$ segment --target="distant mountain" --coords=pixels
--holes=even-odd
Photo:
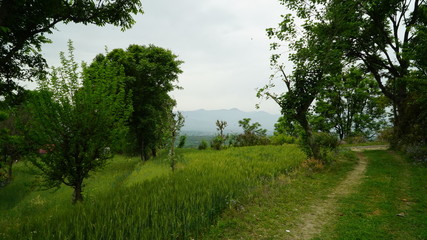
[[[182,113],[185,118],[185,124],[182,129],[182,133],[184,134],[196,136],[208,135],[212,135],[217,132],[215,124],[216,120],[220,120],[227,121],[228,125],[225,129],[226,133],[242,133],[242,128],[238,126],[238,121],[244,118],[251,118],[251,123],[258,122],[261,124],[261,128],[267,129],[269,135],[274,132],[274,125],[277,121],[280,116],[261,111],[245,112],[234,108],[227,110],[206,110],[202,109],[193,111],[183,111]]]

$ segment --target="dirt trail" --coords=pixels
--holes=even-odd
[[[366,157],[361,153],[357,153],[359,160],[358,164],[356,166],[347,176],[326,198],[327,199],[317,201],[314,205],[309,208],[309,212],[298,219],[297,224],[290,232],[292,236],[291,239],[310,239],[320,232],[326,223],[337,215],[336,208],[338,199],[348,195],[354,191],[356,186],[360,185],[366,169],[367,163]]]
[[[367,150],[387,150],[389,147],[389,145],[372,145],[368,146],[361,146],[347,147],[351,150],[357,152],[359,152]]]

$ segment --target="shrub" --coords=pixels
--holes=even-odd
[[[211,143],[211,147],[216,150],[220,150],[224,148],[226,146],[224,146],[226,139],[223,137],[219,135],[218,135],[213,139],[212,139]]]
[[[275,145],[292,144],[296,143],[297,142],[297,138],[295,137],[283,134],[277,134],[275,135],[270,137],[270,140],[271,144]]]
[[[317,172],[321,171],[324,167],[324,165],[322,161],[313,158],[309,158],[303,162],[301,166],[305,169],[309,170],[311,172]]]
[[[418,162],[425,163],[427,163],[427,146],[424,144],[410,144],[408,145],[403,147],[404,152],[411,158]]]
[[[206,150],[208,147],[208,145],[206,141],[204,140],[202,140],[199,145],[198,148],[200,150]]]
[[[181,135],[183,136],[180,136],[178,147],[179,148],[183,148],[186,142],[187,136],[185,135]]]
[[[330,150],[334,150],[335,149],[339,146],[339,141],[337,137],[329,133],[318,132],[313,134],[314,140],[319,146],[321,148],[325,148]]]

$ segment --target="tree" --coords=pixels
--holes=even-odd
[[[267,144],[268,142],[266,135],[267,130],[265,129],[259,128],[262,126],[257,122],[256,122],[252,124],[250,123],[251,119],[249,118],[244,118],[244,119],[238,121],[240,128],[241,126],[243,130],[243,134],[239,134],[236,139],[236,146],[250,146]]]
[[[216,125],[218,133],[212,141],[211,143],[211,147],[217,150],[221,150],[223,148],[226,141],[228,137],[224,134],[224,130],[227,126],[227,122],[226,121],[218,120],[216,121]]]
[[[3,182],[7,183],[11,181],[13,177],[12,172],[12,168],[13,164],[17,161],[23,156],[26,151],[25,142],[24,137],[22,132],[17,125],[16,112],[11,111],[9,115],[4,114],[0,119],[0,184]]]
[[[85,179],[89,177],[90,173],[105,165],[111,155],[108,150],[114,133],[123,127],[131,111],[130,105],[126,102],[124,86],[124,73],[122,68],[112,64],[98,65],[96,69],[87,70],[83,63],[83,75],[78,70],[78,65],[74,60],[72,44],[70,40],[68,59],[62,52],[60,55],[62,67],[53,68],[50,78],[40,79],[39,86],[40,90],[34,100],[30,105],[32,115],[31,136],[40,149],[44,149],[45,153],[30,160],[40,171],[40,176],[44,187],[48,188],[57,187],[64,184],[73,188],[73,203],[84,200],[82,193]]]
[[[228,124],[226,121],[218,120],[216,121],[217,131],[219,131],[219,136],[223,137],[224,138],[225,138],[224,131],[225,127],[226,128]]]
[[[80,0],[76,1],[66,0],[5,0],[0,2],[0,91],[12,91],[17,85],[15,80],[28,80],[33,77],[37,77],[44,73],[46,63],[40,52],[42,44],[51,42],[45,35],[51,33],[57,24],[61,22],[66,23],[70,22],[88,24],[95,24],[99,26],[103,26],[109,24],[120,27],[124,30],[129,28],[135,23],[132,14],[142,13],[142,3],[138,0]]]
[[[297,32],[293,16],[289,14],[284,16],[284,20],[277,29],[267,29],[268,36],[281,42],[287,43],[287,47],[292,51],[288,60],[292,61],[293,65],[293,69],[291,74],[286,73],[285,65],[281,61],[281,54],[273,54],[271,58],[271,65],[277,72],[271,76],[272,81],[278,75],[285,84],[287,91],[281,94],[274,94],[270,90],[274,84],[270,83],[258,91],[258,97],[266,96],[276,101],[282,110],[282,115],[289,121],[297,121],[304,131],[302,138],[308,155],[317,159],[321,158],[319,146],[314,140],[312,127],[309,121],[309,114],[310,108],[321,90],[326,86],[330,79],[341,73],[343,67],[340,61],[342,53],[332,48],[333,39],[331,39],[323,24],[314,20],[309,17],[304,24],[302,32]],[[278,43],[273,43],[270,48],[274,51],[279,49],[281,45]]]
[[[372,139],[385,125],[385,109],[387,102],[381,93],[374,79],[370,75],[364,74],[359,68],[352,68],[342,75],[330,80],[334,81],[327,85],[319,92],[310,120],[314,129],[323,132],[332,132],[337,134],[342,141],[345,137],[360,136],[366,139]]]
[[[163,146],[168,142],[169,116],[177,102],[168,95],[170,91],[179,88],[176,83],[181,72],[180,65],[184,62],[177,60],[177,56],[170,51],[153,45],[146,46],[130,45],[126,51],[121,49],[115,49],[104,56],[99,54],[90,66],[95,66],[101,63],[109,62],[121,65],[124,69],[126,77],[126,92],[132,96],[133,108],[133,112],[129,122],[131,137],[135,151],[139,153],[142,160],[148,160],[150,156],[155,156],[158,148]]]
[[[179,148],[184,148],[185,144],[186,144],[187,136],[185,135],[181,135],[179,139],[178,149]]]
[[[20,87],[13,91],[5,94],[0,101],[0,182],[7,183],[11,181],[13,177],[12,172],[12,165],[30,151],[31,144],[27,143],[25,137],[25,125],[29,118],[28,114],[23,107],[24,102],[28,100],[29,92]]]
[[[424,99],[416,89],[425,89],[427,84],[427,63],[425,55],[427,47],[426,35],[427,31],[427,2],[419,0],[409,1],[403,0],[385,1],[365,0],[361,1],[357,0],[341,1],[334,0],[320,1],[311,0],[302,2],[292,0],[280,1],[289,8],[295,11],[297,16],[307,22],[315,23],[322,26],[329,35],[331,48],[342,53],[338,58],[345,66],[358,65],[373,76],[383,95],[391,101],[393,111],[394,137],[391,146],[399,148],[407,143],[421,140],[424,144],[427,142],[426,135],[420,135],[417,127],[426,123],[419,117],[424,115],[425,108],[420,105],[420,98]],[[296,30],[295,26],[290,26],[289,17],[284,19],[280,25]],[[327,49],[323,49],[324,54]]]
[[[170,118],[170,136],[169,151],[169,155],[171,166],[172,171],[176,170],[175,169],[176,162],[175,147],[176,138],[179,134],[180,130],[184,125],[185,119],[181,112],[177,112],[179,113],[171,113]]]

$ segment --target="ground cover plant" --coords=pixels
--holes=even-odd
[[[164,239],[183,239],[198,238],[210,225],[214,223],[223,211],[236,202],[256,186],[269,181],[282,173],[289,172],[297,166],[305,159],[305,155],[294,145],[286,146],[265,146],[234,148],[221,151],[206,150],[202,151],[187,149],[177,149],[178,161],[174,174],[169,170],[167,157],[158,159],[157,163],[160,167],[159,176],[146,180],[136,181],[132,178],[136,176],[135,172],[143,172],[144,164],[130,161],[128,165],[129,169],[123,171],[111,181],[107,179],[110,172],[105,175],[101,172],[93,177],[101,179],[100,185],[109,186],[110,190],[102,194],[96,194],[92,197],[87,197],[87,201],[72,208],[71,204],[63,209],[53,209],[49,207],[42,207],[33,214],[25,215],[23,211],[30,212],[31,208],[16,205],[12,208],[2,209],[3,212],[10,212],[0,231],[0,236],[5,239]],[[28,194],[34,194],[34,192],[25,192],[25,179],[21,179],[1,190],[2,202],[9,197],[9,204],[15,201],[10,198],[21,197],[21,201],[37,201],[25,199]],[[92,177],[88,182],[87,190],[96,189],[96,184],[90,187]],[[18,194],[14,187],[21,187],[22,194]],[[120,164],[112,168],[118,170]],[[44,205],[49,205],[47,199]],[[163,174],[166,168],[168,173]]]
[[[359,160],[349,151],[343,149],[346,158],[338,157],[334,164],[322,168],[306,168],[314,164],[302,164],[303,167],[289,175],[279,176],[277,180],[269,184],[258,187],[256,191],[237,206],[226,211],[216,225],[211,228],[209,233],[205,234],[204,239],[380,239],[426,239],[427,235],[426,228],[427,219],[425,214],[427,207],[427,195],[425,190],[427,179],[427,171],[426,167],[392,151],[365,151],[357,154]],[[344,189],[348,188],[348,184],[343,184],[358,167],[363,167],[357,184],[353,184],[352,190],[344,194],[335,192],[338,188]],[[320,227],[310,228],[308,222],[317,217],[315,224]],[[318,213],[318,205],[327,206],[329,210]]]
[[[403,239],[407,240],[412,239],[427,239],[427,215],[425,214],[427,209],[427,196],[426,192],[427,174],[427,167],[415,163],[391,151],[367,151],[365,154],[369,161],[365,180],[361,185],[358,191],[347,198],[341,200],[339,211],[341,216],[335,219],[333,223],[328,226],[317,239]]]

